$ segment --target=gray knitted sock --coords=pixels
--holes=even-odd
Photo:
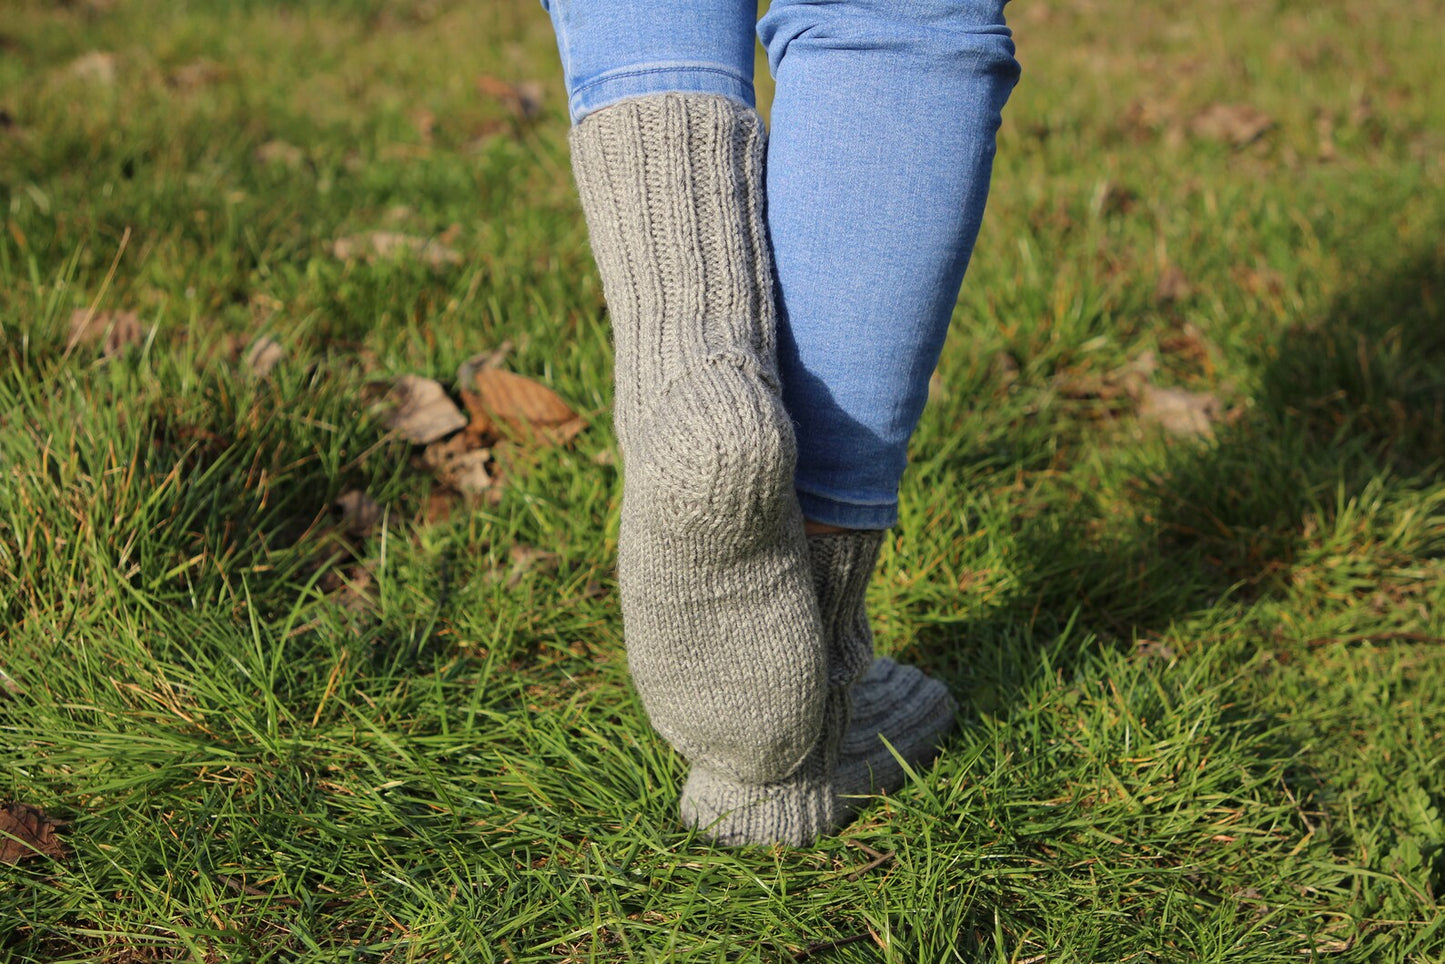
[[[888,657],[872,658],[872,634],[866,609],[866,578],[859,580],[859,571],[871,576],[882,542],[883,532],[861,531],[810,537],[816,585],[829,585],[837,597],[826,602],[820,588],[820,605],[827,613],[832,606],[847,614],[832,622],[829,632],[842,634],[848,641],[841,642],[829,637],[830,652],[841,651],[851,654],[855,682],[851,690],[851,715],[847,731],[842,740],[833,779],[839,800],[840,818],[844,820],[866,804],[866,795],[893,791],[905,785],[906,775],[894,752],[914,768],[932,761],[943,738],[952,729],[957,706],[945,686],[914,667],[897,663]],[[864,661],[860,672],[857,661]]]
[[[878,530],[808,537],[815,588],[827,652],[829,685],[823,728],[812,754],[789,779],[762,786],[739,783],[700,765],[694,767],[682,794],[684,817],[725,844],[770,843],[805,845],[843,825],[864,802],[867,794],[897,789],[904,784],[904,771],[888,748],[889,744],[913,767],[931,761],[943,736],[952,727],[955,705],[944,686],[915,669],[884,658],[873,660],[873,640],[866,610],[866,592],[884,534]]]
[[[717,96],[668,94],[623,101],[588,116],[571,133],[573,166],[612,322],[615,345],[615,420],[625,468],[618,569],[629,668],[651,722],[687,759],[734,780],[756,785],[779,780],[798,769],[813,750],[824,714],[825,664],[800,510],[792,489],[796,446],[777,386],[771,265],[763,212],[764,126],[754,110]]]
[[[894,791],[904,786],[908,778],[889,746],[911,767],[925,766],[936,756],[942,740],[953,728],[957,705],[944,685],[915,668],[882,656],[874,661],[867,673],[852,690],[852,717],[840,751],[834,782],[842,810],[849,815],[867,806],[869,795]]]

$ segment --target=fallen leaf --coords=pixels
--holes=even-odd
[[[422,510],[423,521],[428,524],[433,524],[448,521],[461,500],[460,494],[453,490],[440,486],[434,486],[429,493],[426,502]]]
[[[214,83],[225,75],[225,69],[218,62],[204,58],[180,66],[167,75],[166,82],[170,87],[183,90],[194,90]]]
[[[1151,349],[1142,352],[1135,358],[1114,372],[1113,377],[1123,388],[1126,393],[1136,399],[1141,398],[1145,388],[1159,367],[1156,353]]]
[[[372,261],[406,255],[413,256],[435,268],[459,264],[464,260],[461,255],[438,239],[426,238],[389,231],[374,231],[364,234],[340,238],[331,244],[332,254],[340,260],[349,261],[361,259]]]
[[[457,367],[456,384],[466,390],[479,370],[500,368],[514,349],[513,343],[509,340],[505,340],[496,348],[489,351],[474,354],[465,360]]]
[[[451,460],[444,481],[464,494],[483,494],[494,488],[497,483],[497,477],[491,473],[492,458],[491,450],[483,448],[464,453]]]
[[[1052,381],[1053,390],[1061,397],[1070,399],[1109,402],[1127,393],[1125,389],[1113,375],[1092,371],[1064,371],[1055,375]]]
[[[1166,127],[1175,110],[1172,106],[1156,100],[1135,100],[1128,105],[1117,123],[1117,129],[1127,138],[1135,142],[1144,142],[1156,136],[1160,130]]]
[[[480,75],[476,82],[478,90],[482,95],[498,101],[518,120],[529,121],[539,116],[544,98],[544,87],[537,82],[527,81],[514,84],[490,75]]]
[[[328,569],[318,581],[317,585],[334,603],[349,611],[359,612],[375,608],[374,578],[369,568],[359,563],[339,569]]]
[[[410,118],[423,144],[429,145],[433,143],[437,120],[436,115],[428,109],[423,108],[412,111]]]
[[[260,378],[267,378],[272,371],[285,357],[285,351],[279,342],[267,336],[262,336],[254,340],[244,355],[244,363],[248,371],[254,376]]]
[[[1173,662],[1177,657],[1177,652],[1173,647],[1159,640],[1145,639],[1136,640],[1134,652],[1135,657],[1146,660],[1156,660],[1162,662]]]
[[[993,357],[990,363],[990,370],[993,377],[1005,386],[1010,385],[1019,380],[1020,366],[1017,360],[1009,351],[998,351]]]
[[[469,421],[436,381],[413,375],[404,375],[395,380],[378,405],[383,411],[384,424],[389,430],[397,432],[414,444],[427,445],[466,426]]]
[[[1161,273],[1155,287],[1155,299],[1158,303],[1167,305],[1180,301],[1188,297],[1192,290],[1190,285],[1182,270],[1174,265],[1168,265]]]
[[[361,489],[351,489],[341,494],[332,504],[340,512],[342,528],[347,534],[357,538],[362,538],[368,535],[383,514],[382,507]]]
[[[117,77],[117,59],[114,53],[99,51],[92,51],[78,57],[70,63],[67,69],[70,75],[81,80],[106,86],[113,85]]]
[[[1159,349],[1171,358],[1187,361],[1198,366],[1199,370],[1207,375],[1212,375],[1214,371],[1213,359],[1217,351],[1211,342],[1197,326],[1192,323],[1185,323],[1180,330],[1161,335],[1159,342]]]
[[[510,565],[504,584],[509,589],[516,588],[529,574],[537,572],[551,573],[557,570],[561,558],[558,554],[525,544],[518,543],[511,546],[508,553]]]
[[[15,863],[20,860],[36,856],[47,856],[58,859],[66,856],[66,850],[54,831],[66,822],[50,817],[37,808],[24,803],[8,803],[0,807],[0,863]]]
[[[4,670],[0,670],[0,695],[11,697],[18,697],[24,692],[23,688],[7,673]]]
[[[291,168],[299,168],[306,160],[305,152],[300,148],[284,141],[272,139],[264,143],[257,148],[254,155],[257,161],[263,164],[274,165],[279,165]]]
[[[553,390],[533,380],[499,368],[482,368],[474,372],[470,381],[462,386],[462,399],[472,417],[471,431],[478,434],[508,437],[528,441],[540,441],[546,444],[564,444],[574,438],[586,424]]]
[[[1204,436],[1212,434],[1212,425],[1223,415],[1223,406],[1217,396],[1206,392],[1197,392],[1176,388],[1162,388],[1145,383],[1140,392],[1139,416],[1143,421],[1155,423],[1170,434]]]
[[[1262,111],[1248,104],[1232,104],[1214,103],[1203,109],[1189,121],[1189,130],[1197,137],[1228,143],[1236,147],[1243,147],[1260,138],[1274,126],[1274,120]]]
[[[479,447],[469,432],[454,435],[448,439],[428,445],[422,454],[422,466],[432,471],[439,481],[461,493],[474,495],[483,494],[496,487],[498,480],[492,461],[491,449]]]
[[[145,331],[134,311],[93,312],[86,309],[75,309],[71,314],[67,352],[79,346],[99,346],[104,357],[111,358],[121,354],[127,347],[144,341]]]
[[[1315,129],[1318,139],[1317,156],[1320,161],[1332,161],[1337,158],[1338,152],[1335,140],[1335,121],[1333,116],[1330,112],[1322,111],[1315,117]]]
[[[1138,200],[1138,194],[1131,189],[1108,180],[1103,180],[1096,187],[1091,205],[1095,215],[1105,217],[1126,214],[1133,209]]]

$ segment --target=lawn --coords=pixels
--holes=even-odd
[[[720,850],[678,825],[681,762],[646,725],[625,674],[614,570],[619,478],[606,313],[569,175],[564,100],[545,15],[532,0],[163,3],[158,0],[6,0],[0,22],[0,828],[0,959],[13,961],[506,961],[1129,962],[1445,962],[1445,86],[1439,82],[1439,6],[1427,0],[1193,4],[1034,0],[1010,6],[1025,76],[1006,112],[990,207],[914,450],[901,513],[870,594],[880,648],[945,678],[961,700],[960,727],[937,763],[817,848]],[[465,430],[422,442],[397,384],[463,405]],[[544,426],[507,405],[561,413]]]

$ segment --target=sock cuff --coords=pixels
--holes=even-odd
[[[847,686],[860,678],[873,661],[873,638],[866,608],[866,591],[873,574],[886,530],[855,530],[843,533],[818,534],[807,536],[823,635],[828,647],[829,679],[831,686]]]
[[[619,431],[642,400],[655,397],[664,387],[665,373],[678,371],[686,362],[745,347],[775,375],[776,331],[771,255],[766,233],[764,172],[767,132],[754,109],[719,95],[671,93],[624,100],[588,115],[570,133],[573,169],[613,323],[619,373],[628,372],[626,385],[619,383]]]

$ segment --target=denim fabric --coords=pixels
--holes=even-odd
[[[775,0],[756,28],[776,81],[767,164],[767,212],[779,301],[779,363],[785,403],[798,438],[797,492],[807,518],[850,528],[885,528],[896,522],[898,484],[983,214],[1001,111],[1020,74],[1001,0]],[[754,4],[729,0],[544,0],[557,33],[573,120],[624,98],[675,91],[714,93],[752,104]]]

